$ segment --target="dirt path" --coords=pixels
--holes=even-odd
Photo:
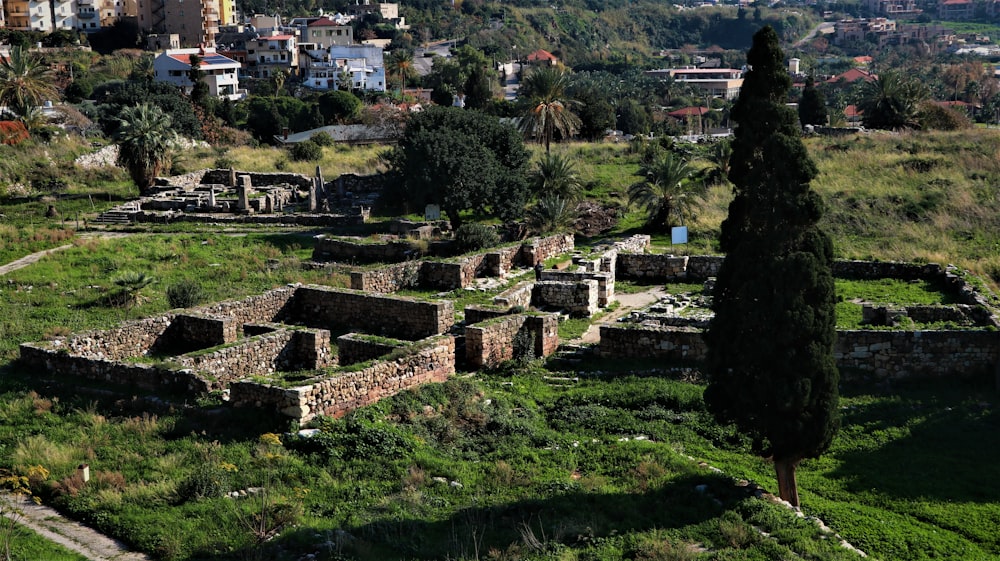
[[[581,338],[571,342],[587,344],[598,343],[600,339],[600,325],[613,323],[633,310],[645,307],[659,300],[667,295],[662,285],[656,285],[643,292],[623,294],[615,294],[615,298],[620,304],[618,308],[608,313],[590,325]]]
[[[19,509],[22,514],[16,517],[18,523],[43,537],[93,561],[150,561],[151,558],[143,554],[130,551],[126,546],[88,527],[65,518],[52,508],[30,502],[25,502],[7,494],[0,494],[0,500]],[[4,514],[8,516],[8,508],[4,508]]]
[[[28,266],[37,262],[43,257],[52,253],[68,249],[74,246],[71,243],[54,248],[34,253],[14,261],[5,265],[0,266],[0,277],[14,271]]]

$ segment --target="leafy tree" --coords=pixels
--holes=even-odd
[[[755,452],[774,461],[780,497],[795,506],[799,505],[795,471],[802,459],[817,457],[828,449],[838,428],[838,374],[833,357],[835,293],[831,267],[834,252],[829,237],[816,225],[822,214],[822,201],[809,185],[818,172],[801,141],[794,112],[785,105],[790,82],[774,29],[765,26],[756,35],[746,60],[750,68],[731,116],[737,122],[729,177],[736,193],[722,226],[721,245],[727,256],[718,274],[714,295],[715,316],[706,334],[708,386],[703,397],[707,407],[720,422],[731,422],[751,436]]]
[[[311,140],[306,140],[301,142],[295,143],[289,148],[289,154],[294,161],[318,161],[322,159],[323,155],[323,149],[319,144]]]
[[[171,117],[156,106],[145,104],[141,104],[123,109],[120,119],[120,125],[115,134],[114,138],[119,150],[117,164],[126,169],[141,193],[145,193],[153,184],[156,176],[169,167],[171,160],[171,152],[175,145],[177,136],[171,127]]]
[[[475,67],[471,71],[463,87],[463,91],[466,96],[465,105],[467,108],[484,110],[488,107],[494,98],[493,91],[493,82],[485,67]]]
[[[619,106],[617,114],[617,128],[627,134],[639,135],[649,133],[652,121],[648,111],[644,106],[635,100],[631,99],[627,99]]]
[[[536,69],[526,76],[521,86],[529,93],[528,104],[525,112],[521,119],[521,132],[534,137],[540,144],[545,144],[545,152],[549,152],[549,145],[557,134],[564,139],[568,139],[580,130],[580,119],[569,108],[577,103],[566,96],[566,88],[569,84],[569,75],[562,69],[552,66],[544,66]]]
[[[920,103],[929,97],[928,91],[925,85],[917,79],[893,70],[886,70],[871,82],[866,83],[862,94],[863,98],[858,107],[862,112],[865,127],[890,130],[920,128],[917,116]]]
[[[583,185],[572,161],[563,155],[546,153],[540,159],[532,171],[530,177],[534,193],[540,197],[560,197],[567,200],[574,200],[580,197]]]
[[[798,108],[798,113],[800,122],[803,126],[808,125],[815,125],[826,126],[828,118],[826,104],[824,94],[816,88],[813,76],[808,76]]]
[[[517,217],[523,209],[528,191],[525,175],[529,155],[517,130],[481,112],[448,107],[434,107],[411,116],[401,141],[386,157],[389,168],[389,185],[396,187],[396,193],[389,194],[418,208],[430,203],[439,204],[455,229],[462,223],[461,211],[469,210],[487,212],[505,219]]]
[[[322,108],[290,96],[253,96],[246,102],[247,114],[247,127],[256,139],[262,142],[273,142],[274,136],[282,133],[285,128],[295,131],[306,131],[323,125],[324,118],[321,112]]]
[[[685,217],[690,215],[700,199],[704,196],[705,190],[704,183],[696,177],[694,168],[673,152],[664,152],[651,163],[642,166],[638,173],[644,179],[628,187],[628,196],[630,204],[639,203],[647,212],[647,224],[657,230],[667,230],[673,225],[683,223]]]
[[[457,228],[455,232],[455,244],[457,253],[466,253],[496,246],[500,244],[500,238],[495,229],[482,223],[474,223],[466,223]]]
[[[346,122],[355,119],[360,116],[361,110],[363,105],[360,99],[349,91],[337,90],[325,92],[319,96],[318,101],[319,109],[324,119],[324,124],[330,124]]]
[[[589,140],[596,140],[604,137],[607,130],[615,128],[616,120],[614,107],[606,94],[601,92],[596,86],[584,86],[582,87],[573,87],[570,91],[570,95],[581,104],[576,113],[581,120],[579,135],[583,138]]]
[[[11,48],[7,57],[0,59],[0,103],[18,115],[23,115],[29,108],[39,106],[43,101],[57,98],[58,94],[53,84],[51,72],[41,59],[22,47],[16,46]]]

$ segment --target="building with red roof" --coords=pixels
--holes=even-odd
[[[154,81],[173,84],[188,94],[192,91],[193,83],[188,76],[192,66],[192,56],[196,55],[200,60],[199,68],[203,73],[202,81],[208,85],[210,94],[217,97],[238,100],[246,96],[246,90],[239,90],[238,73],[241,67],[240,63],[219,54],[212,48],[194,48],[186,49],[166,50],[154,59]]]
[[[967,20],[974,18],[974,4],[972,0],[941,0],[938,4],[938,18],[944,20]]]
[[[553,66],[558,64],[558,59],[551,53],[542,49],[539,49],[527,55],[526,59],[529,64],[544,65],[548,65]]]
[[[834,76],[828,79],[827,82],[832,84],[839,83],[852,83],[861,80],[867,82],[871,82],[877,79],[878,76],[858,68],[853,68],[841,74]]]

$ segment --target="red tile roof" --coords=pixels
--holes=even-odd
[[[712,110],[706,107],[686,107],[674,111],[668,112],[666,115],[677,118],[683,118],[691,116],[699,116],[704,115]]]
[[[858,80],[863,80],[867,82],[874,81],[878,77],[861,69],[853,68],[839,75],[833,77],[827,80],[828,83],[836,83],[842,81],[849,82],[854,82]]]
[[[540,49],[536,51],[531,53],[527,57],[527,61],[557,61],[557,57],[545,50]]]

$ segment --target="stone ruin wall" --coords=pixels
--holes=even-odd
[[[540,307],[552,307],[562,309],[574,317],[588,317],[597,313],[599,300],[598,281],[594,280],[582,280],[577,282],[541,281],[534,284],[532,298],[532,305]]]
[[[410,340],[415,340],[447,332],[454,323],[454,304],[450,301],[424,302],[410,298],[394,297],[315,285],[297,287],[293,303],[294,311],[289,316],[311,327],[326,328],[333,326],[343,326],[370,333]]]
[[[375,340],[362,334],[351,333],[337,337],[338,357],[340,365],[349,365],[359,363],[378,358],[406,345],[405,341],[392,342]]]
[[[466,287],[472,284],[475,278],[483,276],[501,277],[517,265],[530,266],[574,249],[573,235],[558,235],[539,239],[517,246],[465,257],[455,261],[418,261],[398,263],[377,269],[351,272],[351,289],[386,294],[405,288],[416,286],[444,291],[448,291]]]
[[[181,213],[168,216],[160,213],[146,212],[141,212],[130,216],[133,221],[140,223],[153,223],[158,224],[180,222],[197,223],[292,225],[315,227],[326,227],[331,228],[364,224],[366,219],[364,214],[348,215],[326,214],[271,214],[229,215],[221,216],[217,214]]]
[[[233,383],[230,387],[230,403],[234,405],[260,408],[278,413],[300,423],[305,423],[320,415],[339,417],[352,410],[375,403],[382,399],[425,383],[446,381],[455,371],[455,339],[451,336],[446,335],[432,338],[419,344],[411,355],[389,362],[378,362],[355,372],[336,372],[333,376],[298,387],[288,389],[245,381]]]
[[[23,343],[20,347],[20,360],[22,364],[39,372],[57,373],[64,376],[88,379],[128,387],[136,387],[153,391],[167,391],[199,396],[209,391],[208,383],[192,371],[171,369],[154,365],[130,363],[91,356],[72,355],[53,347],[49,341],[44,343]]]
[[[321,235],[316,237],[316,243],[312,255],[312,261],[330,261],[354,263],[392,263],[405,261],[413,255],[413,247],[408,241],[390,241],[382,243],[363,243],[342,239],[328,238]]]
[[[936,331],[839,330],[834,349],[835,360],[846,380],[851,380],[851,372],[861,372],[865,376],[880,379],[896,379],[914,376],[936,376],[961,375],[984,371],[993,372],[1000,360],[1000,332],[963,330]],[[703,361],[707,350],[701,330],[691,328],[649,327],[601,326],[600,356],[607,358],[661,358],[673,360]]]
[[[118,360],[146,355],[156,346],[161,343],[163,337],[170,327],[174,317],[173,313],[132,321],[104,331],[92,331],[75,334],[63,340],[58,339],[52,342],[53,348],[75,355],[86,355],[97,359]]]
[[[303,189],[308,189],[312,184],[314,178],[302,174],[274,172],[276,173],[251,172],[236,170],[235,174],[237,179],[242,176],[249,176],[253,186],[267,186],[283,184],[291,184]],[[230,169],[211,169],[205,171],[200,180],[200,184],[207,185],[216,184],[232,187],[230,179]]]
[[[269,333],[248,337],[233,345],[204,353],[176,356],[174,361],[186,368],[194,370],[200,375],[208,377],[212,389],[222,389],[235,381],[254,376],[268,376],[280,371],[314,370],[336,364],[336,357],[332,356],[330,348],[330,332],[325,330],[299,330],[279,329]]]
[[[595,272],[575,272],[546,270],[541,272],[541,282],[556,282],[568,284],[574,284],[584,281],[595,281],[597,285],[597,297],[596,306],[602,308],[607,307],[614,299],[614,291],[615,277],[613,273]],[[540,290],[536,295],[535,301],[540,305],[558,306],[562,299],[550,300],[546,297],[548,290]]]
[[[515,340],[519,333],[526,330],[530,335],[535,357],[546,357],[554,354],[558,346],[558,318],[555,314],[537,315],[514,314],[497,318],[465,327],[465,340],[466,358],[471,368],[494,367],[505,361],[513,359],[515,352]]]
[[[289,286],[270,290],[262,294],[248,297],[241,300],[232,300],[196,307],[189,310],[207,316],[219,318],[231,318],[238,327],[247,324],[275,322],[287,315],[289,311],[291,301],[296,294],[297,288]]]

